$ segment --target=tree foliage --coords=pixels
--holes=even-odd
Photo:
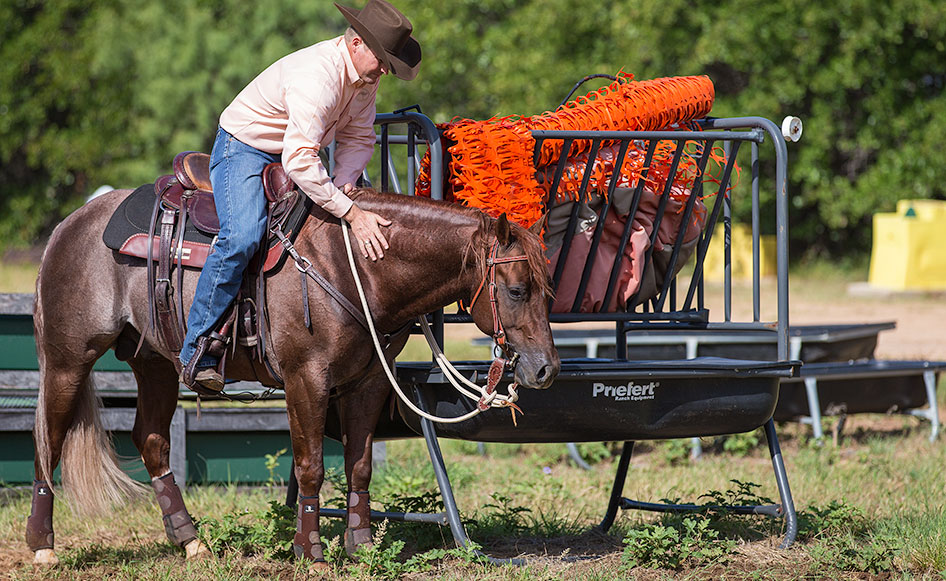
[[[450,3],[400,0],[396,4],[412,19],[424,56],[421,72],[413,83],[384,79],[379,99],[380,111],[417,104],[436,121],[541,112],[556,107],[577,80],[590,73],[632,72],[637,78],[708,74],[717,86],[716,116],[758,115],[777,121],[789,113],[805,119],[804,139],[790,148],[793,252],[832,255],[869,250],[871,214],[890,210],[900,198],[946,198],[946,169],[937,141],[946,129],[946,11],[939,0],[841,0],[835,3],[655,0],[596,2],[569,0],[454,0]],[[288,0],[275,4],[214,0],[164,0],[144,4],[130,0],[8,0],[0,4],[0,240],[24,244],[38,239],[101,183],[132,188],[165,171],[176,151],[209,148],[219,112],[252,77],[281,55],[341,32],[346,23],[330,1]]]

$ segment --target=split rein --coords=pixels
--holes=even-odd
[[[465,421],[490,408],[510,408],[514,424],[516,419],[515,411],[523,412],[514,404],[518,399],[516,383],[509,384],[507,395],[499,394],[496,388],[505,370],[514,368],[518,357],[518,353],[509,359],[496,358],[491,364],[485,386],[481,386],[466,379],[448,360],[434,338],[428,322],[424,316],[418,317],[418,322],[431,349],[434,358],[446,378],[461,394],[477,402],[476,409],[458,417],[446,418],[432,415],[420,409],[403,392],[388,363],[378,337],[356,265],[349,234],[349,227],[343,223],[342,231],[349,262],[375,349],[390,383],[400,399],[416,414],[435,423],[457,423]],[[528,260],[525,255],[497,258],[498,242],[493,242],[487,262],[487,271],[470,304],[470,310],[483,288],[488,285],[494,324],[493,338],[506,355],[508,349],[499,314],[495,290],[495,268],[497,264]],[[475,391],[468,391],[463,385]]]

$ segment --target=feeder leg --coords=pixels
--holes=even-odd
[[[451,531],[458,546],[466,547],[469,543],[469,539],[461,522],[451,484],[447,473],[442,454],[432,422],[424,418],[420,419],[423,434],[441,494],[445,511]],[[420,392],[415,392],[415,396],[418,401],[422,401]],[[420,406],[422,410],[425,406]]]
[[[779,548],[788,548],[794,541],[797,535],[798,529],[797,517],[785,467],[775,429],[774,421],[770,418],[764,426],[766,436],[775,473],[777,486],[786,522],[786,534]]]
[[[576,464],[580,469],[587,471],[591,470],[591,466],[586,462],[585,462],[577,448],[576,443],[567,443],[566,446],[570,457]]]
[[[604,518],[597,528],[600,532],[605,533],[609,530],[613,523],[621,503],[622,495],[630,460],[632,454],[634,442],[629,441],[624,443],[621,456],[618,465],[606,514]]]
[[[469,547],[470,541],[460,518],[452,488],[443,459],[433,422],[424,418],[420,418],[422,430],[443,502],[447,520],[457,546]],[[524,565],[525,561],[521,559],[501,559],[490,557],[477,550],[476,554],[484,556],[493,564],[501,564]],[[419,387],[415,385],[414,390],[415,404],[426,413],[427,407]]]
[[[821,413],[820,408],[820,400],[817,387],[817,379],[813,377],[809,377],[804,380],[810,413],[810,419],[812,423],[813,431],[813,437],[817,440],[823,439],[823,430]]]
[[[940,427],[938,412],[938,408],[936,396],[936,376],[934,371],[927,371],[923,374],[929,405],[929,418],[931,422],[931,434],[929,439],[932,442],[936,440]]]
[[[690,441],[691,442],[690,459],[693,460],[699,460],[702,456],[702,444],[700,438],[696,437],[692,437]]]

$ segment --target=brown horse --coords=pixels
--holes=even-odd
[[[37,282],[34,321],[41,380],[34,435],[36,454],[32,512],[27,522],[27,540],[38,562],[54,562],[51,473],[62,460],[63,487],[81,511],[101,510],[143,490],[117,468],[114,452],[99,423],[97,403],[90,375],[93,364],[109,347],[130,364],[138,385],[138,405],[132,436],[152,480],[169,539],[185,549],[188,557],[208,552],[201,544],[169,467],[170,422],[177,403],[179,384],[171,356],[150,330],[145,261],[119,254],[102,244],[102,231],[115,208],[130,192],[125,189],[97,198],[70,215],[56,228],[46,249]],[[487,273],[487,254],[498,242],[498,257],[523,255],[528,259],[495,265],[496,308],[510,348],[519,355],[514,377],[523,387],[548,388],[561,366],[552,339],[547,313],[549,287],[545,260],[537,234],[478,211],[440,202],[368,191],[359,192],[358,205],[394,220],[386,234],[391,246],[384,259],[373,264],[357,255],[358,267],[378,332],[391,334],[417,316],[459,300],[469,302]],[[300,501],[294,550],[302,558],[322,561],[318,519],[318,494],[323,481],[322,442],[327,413],[337,413],[342,427],[349,505],[345,539],[348,550],[370,541],[369,488],[373,431],[390,389],[368,335],[343,308],[317,285],[309,284],[308,297],[313,329],[305,328],[299,275],[291,260],[268,279],[267,305],[271,326],[266,347],[284,386]],[[343,245],[340,221],[314,209],[296,240],[296,249],[355,304],[359,302]],[[250,356],[239,351],[227,364],[227,378],[258,380]],[[478,300],[470,313],[480,330],[492,334],[495,319],[489,300]],[[193,296],[197,275],[189,270],[184,278],[184,296]],[[406,335],[387,348],[390,362],[406,343]],[[141,333],[145,335],[142,349],[135,353]]]

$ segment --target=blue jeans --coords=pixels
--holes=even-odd
[[[222,317],[238,292],[244,271],[249,261],[256,252],[266,228],[266,201],[263,193],[262,172],[266,165],[280,160],[280,155],[263,152],[243,143],[219,127],[211,154],[210,175],[220,227],[220,231],[201,272],[187,322],[187,332],[180,356],[181,364],[186,365],[195,353],[199,337],[208,335]],[[215,366],[218,362],[215,358],[205,355],[198,363],[197,368]]]

